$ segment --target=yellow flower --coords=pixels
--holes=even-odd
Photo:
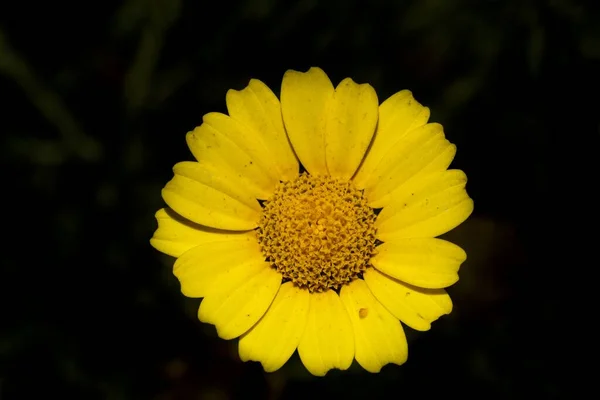
[[[332,368],[347,369],[354,359],[367,371],[378,372],[386,363],[403,364],[408,356],[407,342],[400,320],[415,330],[429,330],[430,323],[452,310],[452,301],[444,289],[458,281],[458,269],[467,256],[460,247],[436,237],[456,227],[470,215],[474,206],[465,189],[467,178],[461,170],[448,170],[457,148],[445,139],[441,124],[428,123],[429,109],[419,104],[408,90],[397,92],[380,105],[373,87],[345,79],[335,88],[323,70],[313,67],[307,72],[287,71],[281,86],[281,102],[263,82],[254,79],[241,91],[230,90],[225,97],[229,114],[211,113],[204,116],[202,125],[187,134],[187,142],[197,162],[181,162],[174,166],[174,177],[161,192],[168,207],[157,212],[158,228],[150,242],[157,250],[177,258],[173,268],[184,295],[202,299],[198,315],[201,321],[215,325],[221,339],[239,338],[240,359],[259,361],[267,372],[281,368],[297,349],[302,362],[313,375],[323,376]]]

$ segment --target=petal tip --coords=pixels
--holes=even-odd
[[[157,239],[156,239],[153,237],[149,239],[149,242],[150,246],[154,248],[155,249],[160,251],[158,247],[157,246]]]
[[[316,76],[327,77],[327,79],[329,79],[326,73],[320,67],[312,66],[306,71],[305,72],[291,69],[288,69],[284,74],[284,82],[286,77],[312,76]]]
[[[315,66],[313,66],[308,69],[307,73],[316,73],[326,75],[326,74],[322,68]]]
[[[160,220],[168,217],[168,213],[165,208],[164,207],[155,212],[154,216],[158,223]]]

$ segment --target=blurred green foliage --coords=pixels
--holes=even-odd
[[[4,325],[0,335],[0,398],[34,398],[41,393],[65,398],[156,399],[298,398],[318,393],[351,397],[420,394],[425,390],[431,395],[476,394],[502,399],[530,393],[545,398],[562,398],[567,392],[559,373],[549,366],[545,347],[536,343],[536,329],[554,322],[557,304],[538,302],[544,261],[537,238],[546,232],[549,204],[540,205],[550,192],[560,134],[568,130],[575,141],[598,132],[597,95],[588,103],[576,100],[580,92],[594,95],[600,63],[600,22],[597,2],[568,0],[427,0],[385,1],[332,0],[205,2],[170,0],[128,0],[124,2],[96,2],[77,5],[53,2],[34,6],[23,2],[4,2],[0,7],[0,93],[4,105],[0,151],[5,178],[5,233],[1,286]],[[408,332],[411,341],[409,362],[403,367],[386,367],[380,375],[368,375],[355,366],[348,373],[333,372],[326,380],[309,377],[296,357],[278,373],[266,375],[258,365],[239,362],[235,342],[220,341],[212,328],[196,321],[197,300],[184,299],[170,270],[173,261],[150,248],[148,241],[155,227],[153,213],[162,206],[160,191],[176,162],[189,158],[183,134],[200,123],[203,113],[225,110],[225,91],[241,88],[254,76],[277,90],[286,68],[304,70],[313,65],[323,67],[335,82],[347,76],[373,85],[382,99],[405,87],[432,110],[432,119],[443,123],[448,137],[459,146],[455,167],[466,170],[477,213],[462,227],[447,235],[470,254],[458,284],[451,288],[456,310],[426,333]],[[573,123],[572,114],[589,116]]]

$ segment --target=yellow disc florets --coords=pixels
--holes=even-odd
[[[257,232],[260,245],[264,255],[283,276],[285,280],[289,280],[299,287],[314,292],[321,292],[331,289],[338,290],[341,286],[354,280],[366,269],[375,251],[375,232],[374,223],[376,216],[360,190],[356,189],[351,183],[327,177],[302,174],[297,179],[280,184],[272,197],[264,205],[263,213]]]

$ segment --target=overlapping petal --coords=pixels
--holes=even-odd
[[[263,316],[275,297],[281,285],[281,274],[273,269],[268,263],[260,262],[251,264],[242,264],[235,268],[228,269],[219,275],[214,281],[201,303],[198,314],[200,321],[215,325],[218,335],[224,339],[232,339],[238,337],[248,331]]]
[[[445,314],[449,314],[452,310],[452,302],[446,291],[442,289],[426,289],[414,287],[384,274],[372,268],[364,273],[364,279],[374,296],[397,318],[410,327],[416,330],[423,331],[429,330],[432,322],[436,320],[441,316]]]
[[[355,357],[358,363],[366,370],[374,373],[379,372],[384,365],[391,363],[401,365],[408,359],[408,347],[404,331],[398,319],[389,312],[373,295],[363,280],[358,279],[342,287],[340,297],[350,317],[354,331],[355,341]]]
[[[224,234],[221,240],[207,241],[198,244],[180,256],[174,264],[173,273],[180,281],[182,293],[189,297],[205,297],[217,283],[218,278],[231,270],[251,264],[260,264],[265,261],[258,243],[252,233],[248,232],[227,239]]]
[[[321,293],[311,293],[310,298],[310,308],[305,329],[298,347],[298,351],[301,359],[306,368],[314,375],[323,376],[330,370],[334,368],[345,370],[349,368],[354,358],[354,334],[351,321],[338,295],[333,290]]]
[[[231,117],[241,123],[235,130],[237,142],[242,144],[249,154],[268,171],[273,171],[276,178],[285,181],[292,179],[298,176],[299,167],[297,159],[287,137],[283,122],[280,101],[272,91],[261,81],[252,78],[246,88],[240,91],[232,90],[228,91],[226,98],[228,112]]]
[[[376,132],[369,150],[365,157],[364,161],[354,177],[353,181],[357,188],[361,189],[374,186],[377,182],[377,175],[373,174],[375,170],[384,159],[390,160],[395,156],[392,150],[400,140],[410,131],[426,124],[430,115],[429,109],[423,106],[414,99],[412,93],[406,89],[393,95],[384,101],[379,107],[379,118]]]
[[[162,191],[163,198],[169,207],[179,214],[196,223],[203,225],[220,229],[239,230],[248,230],[256,227],[261,214],[261,208],[258,202],[237,179],[221,171],[193,162],[182,162],[175,165],[174,170],[174,176],[166,185]]]
[[[241,123],[227,115],[212,112],[205,115],[202,124],[186,135],[187,144],[195,158],[201,163],[210,167],[213,174],[221,175],[243,187],[244,191],[249,195],[259,199],[266,199],[272,194],[279,179],[279,175],[262,156],[266,151],[264,143]]]
[[[372,185],[365,189],[365,193],[372,207],[379,208],[387,206],[391,200],[391,194],[406,184],[432,174],[441,172],[447,169],[454,157],[457,147],[445,139],[442,126],[434,122],[409,131],[399,139],[377,166],[372,173]]]
[[[240,338],[239,347],[240,358],[244,361],[252,360],[261,362],[266,372],[272,372],[282,367],[292,355],[296,349],[303,333],[307,318],[311,296],[308,291],[297,288],[290,282],[282,284],[273,302],[262,319],[249,331]]]
[[[324,175],[328,173],[325,154],[325,140],[327,109],[330,100],[334,93],[334,87],[325,72],[319,68],[314,67],[304,73],[290,70],[286,72],[283,78],[281,90],[281,103],[283,119],[288,136],[297,156],[306,170],[314,175]]]
[[[223,241],[236,241],[254,237],[252,232],[240,232],[219,230],[194,223],[180,216],[170,209],[162,208],[155,215],[158,225],[158,227],[150,241],[151,245],[158,250],[173,257],[179,257],[187,251],[201,244]]]
[[[376,221],[377,235],[378,239],[384,242],[402,238],[436,237],[453,229],[467,219],[473,210],[473,201],[468,195],[465,188],[467,180],[466,175],[461,170],[448,170],[413,181],[393,192],[387,205],[381,212]]]
[[[382,272],[401,281],[423,288],[435,289],[448,287],[458,281],[458,271],[461,265],[466,259],[466,253],[458,246],[445,240],[434,238],[412,238],[410,239],[400,239],[390,242],[386,242],[377,247],[377,253],[371,260],[373,266]]]
[[[332,96],[327,110],[325,140],[325,152],[327,169],[330,176],[345,180],[349,180],[353,176],[362,160],[374,134],[378,118],[378,100],[374,89],[368,84],[357,84],[348,77],[342,81],[336,88]]]

